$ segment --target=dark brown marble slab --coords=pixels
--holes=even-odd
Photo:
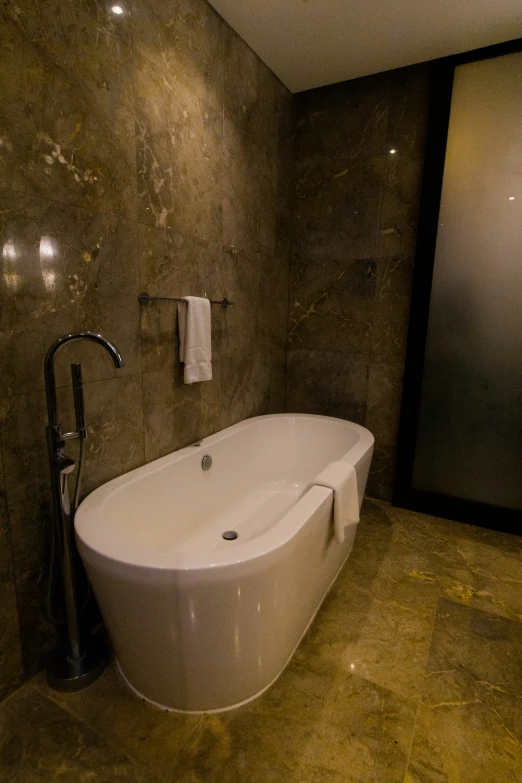
[[[13,688],[19,684],[23,677],[22,660],[20,641],[15,585],[12,577],[0,576],[0,700]]]
[[[44,613],[50,526],[49,483],[44,436],[43,359],[51,343],[63,334],[84,329],[100,332],[117,345],[126,365],[118,372],[97,345],[75,344],[63,349],[56,364],[58,386],[70,386],[70,362],[82,362],[90,436],[88,444],[84,490],[249,415],[284,409],[288,280],[292,211],[294,98],[205,0],[158,3],[153,0],[122,0],[120,15],[104,0],[37,0],[4,0],[0,5],[0,67],[3,75],[0,115],[0,367],[1,446],[5,464],[7,507],[0,491],[0,578],[6,581],[4,649],[16,649],[18,634],[12,621],[13,565],[27,673],[35,670],[56,637]],[[136,298],[144,288],[157,295],[237,295],[236,315],[212,307],[213,382],[184,387],[177,355],[176,305],[140,307]],[[251,270],[238,269],[234,282],[223,274],[222,243],[251,259]],[[72,425],[70,391],[60,392],[60,419],[66,428]],[[1,657],[0,682],[12,671]],[[222,353],[228,366],[222,385]]]
[[[368,354],[360,353],[349,353],[330,351],[313,351],[301,349],[288,350],[287,367],[287,385],[286,410],[290,412],[319,414],[343,418],[364,424],[366,407],[369,359]]]

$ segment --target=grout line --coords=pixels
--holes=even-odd
[[[417,707],[408,755],[405,773],[405,780],[410,765],[411,755],[419,711],[423,704],[422,698],[424,690],[424,683],[426,676],[426,672],[429,659],[433,644],[434,631],[438,612],[439,603],[442,596],[442,586],[439,574],[438,583],[438,590],[437,601],[433,615],[433,619],[428,650],[428,651],[424,668],[424,676],[422,685],[420,690],[418,706]],[[446,556],[449,545],[449,535],[448,540],[445,545],[445,554]]]
[[[85,726],[91,731],[105,744],[116,749],[125,756],[131,763],[153,775],[159,782],[166,779],[160,776],[141,760],[134,758],[122,744],[118,742],[118,737],[113,737],[106,733],[101,733],[93,724],[66,704],[62,702],[51,693],[44,690],[34,681],[30,681],[27,685],[32,689],[39,693],[42,697],[48,700],[63,711],[70,717]]]
[[[124,378],[132,378],[144,374],[140,370],[139,372],[127,373],[120,375],[113,375],[87,381],[83,381],[83,387],[94,384],[112,380],[120,380]],[[33,389],[33,390],[0,397],[0,400],[8,400],[31,396],[37,394],[45,393],[45,386]],[[57,390],[73,388],[71,383],[57,385]]]

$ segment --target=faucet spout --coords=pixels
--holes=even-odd
[[[64,336],[55,341],[49,349],[46,356],[44,364],[44,371],[47,401],[48,418],[49,426],[54,427],[58,424],[57,411],[56,386],[54,365],[56,354],[65,344],[83,339],[95,342],[105,349],[111,357],[116,368],[122,368],[124,364],[120,353],[114,345],[100,334],[88,331],[73,333]]]
[[[105,648],[94,643],[92,639],[82,639],[75,570],[74,515],[78,503],[83,459],[83,446],[87,433],[85,424],[81,364],[71,365],[76,423],[76,431],[64,434],[58,420],[55,369],[55,357],[63,346],[70,342],[81,340],[96,342],[109,353],[116,368],[123,368],[123,360],[117,348],[108,340],[98,333],[84,331],[65,335],[54,342],[47,352],[44,364],[44,371],[47,402],[48,424],[46,430],[55,523],[54,535],[59,537],[61,553],[61,564],[68,642],[68,651],[64,659],[61,653],[48,665],[48,682],[58,690],[77,690],[94,681],[104,668],[107,661]],[[72,438],[80,438],[80,447],[73,507],[70,502],[67,477],[76,467],[75,462],[65,456],[65,442]],[[51,567],[51,579],[54,566],[54,558]]]

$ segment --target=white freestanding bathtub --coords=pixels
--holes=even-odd
[[[332,523],[333,491],[313,484],[314,476],[333,460],[346,460],[356,468],[359,498],[362,502],[375,439],[367,429],[347,421],[321,416],[282,414],[252,418],[107,483],[85,499],[77,511],[75,523],[78,546],[102,612],[122,674],[140,696],[169,709],[192,712],[226,710],[256,697],[278,677],[291,657],[352,548],[356,525],[348,527],[343,545],[335,542]],[[213,462],[209,470],[202,469],[202,458],[209,456]],[[235,530],[236,539],[226,541],[221,534]]]

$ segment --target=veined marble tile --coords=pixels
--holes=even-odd
[[[246,418],[264,413],[269,409],[272,359],[272,350],[268,333],[263,324],[265,314],[270,319],[268,302],[266,309],[262,306],[262,283],[264,254],[243,252],[232,247],[225,247],[223,255],[223,283],[225,296],[236,304],[223,312],[222,371],[222,427],[226,427]]]
[[[102,25],[78,8],[51,0],[40,3],[40,25],[36,33],[26,36],[26,45],[32,46],[32,57],[38,61],[43,71],[40,90],[33,104],[25,104],[32,119],[34,131],[24,164],[24,188],[27,192],[71,204],[131,218],[136,218],[136,174],[131,50],[128,37],[113,25]]]
[[[224,290],[222,283],[221,243],[209,242],[177,232],[173,229],[161,229],[145,226],[139,226],[140,275],[140,288],[153,296],[180,297],[188,295],[203,296],[216,300],[222,299]],[[178,315],[178,302],[159,302],[141,307],[142,356],[144,372],[170,370],[173,377],[179,354]],[[219,385],[222,323],[222,309],[217,305],[211,305],[212,331],[213,371],[217,383],[210,384],[216,393],[212,400],[215,405],[220,403],[220,389]],[[210,386],[206,382],[205,389]]]
[[[366,490],[366,494],[370,497],[387,501],[391,501],[392,497],[392,490],[394,478],[396,450],[395,445],[389,446],[376,443],[374,449]]]
[[[138,292],[139,278],[137,243],[138,233],[135,224],[104,214],[90,212],[43,199],[18,194],[0,189],[0,243],[2,247],[2,275],[0,279],[1,322],[0,353],[0,396],[28,393],[44,388],[43,363],[47,350],[55,339],[72,331],[88,330],[101,333],[116,344],[125,362],[124,369],[115,369],[111,359],[100,347],[83,341],[63,348],[56,363],[57,384],[70,384],[70,362],[81,360],[84,382],[134,373],[141,371]]]
[[[261,783],[272,781],[282,782],[342,781],[350,783],[403,780],[415,709],[412,703],[355,676],[347,675],[339,679],[293,664],[274,687],[250,707],[223,716],[204,716],[182,750],[176,772],[178,781],[238,781],[244,778]]]
[[[163,68],[148,56],[150,50],[143,52],[137,44],[134,49],[135,132],[136,146],[138,221],[154,226],[164,228],[172,225],[173,216],[172,161],[170,139],[167,116],[167,89]]]
[[[183,380],[183,367],[178,361],[174,368],[143,373],[145,445],[146,462],[148,462],[191,444],[220,430],[221,426],[221,408],[219,403],[221,386],[220,367],[219,362],[213,363],[213,381],[184,385]]]
[[[399,69],[394,72],[390,82],[390,104],[387,134],[387,163],[381,214],[379,258],[413,256],[415,251],[417,221],[419,207],[428,113],[430,72],[428,64]],[[389,153],[390,148],[397,151],[393,154]]]
[[[178,230],[208,241],[220,242],[222,237],[223,216],[222,209],[224,170],[223,147],[223,112],[218,98],[218,106],[214,107],[206,96],[205,85],[200,96],[194,89],[194,85],[187,86],[181,83],[174,83],[169,91],[167,107],[167,117],[171,149],[172,180],[172,214],[171,225]]]
[[[440,581],[445,559],[448,537],[446,530],[431,522],[431,518],[416,517],[412,515],[401,523],[399,514],[392,516],[392,508],[366,499],[363,509],[353,549],[338,579],[337,588],[349,600],[352,585],[367,592],[377,601],[394,608],[422,613],[433,621],[437,602],[440,595]]]
[[[377,262],[370,259],[348,261],[335,258],[311,261],[294,257],[291,266],[292,282],[289,301],[289,346],[293,348],[305,348],[315,350],[331,350],[348,352],[365,351],[370,350]]]
[[[442,581],[443,591],[446,598],[456,602],[522,622],[522,538],[464,525],[459,525],[457,530],[451,538]]]
[[[333,669],[355,674],[405,697],[418,699],[421,691],[430,644],[435,607],[431,614],[412,610],[375,596],[355,583],[346,583],[334,587],[314,621],[305,639],[296,653],[296,660],[317,660],[316,665],[328,670]]]
[[[0,68],[2,75],[2,99],[0,103],[0,187],[7,187],[21,192],[25,191],[27,165],[33,144],[38,132],[38,123],[35,113],[36,108],[41,106],[45,73],[45,64],[32,43],[40,26],[39,6],[30,0],[8,0],[0,6]]]
[[[230,246],[249,253],[265,252],[271,255],[275,254],[277,220],[273,206],[276,202],[277,184],[277,158],[263,147],[248,139],[243,138],[241,130],[225,117],[224,130],[224,155],[225,163],[223,185],[223,242],[225,246]]]
[[[504,618],[479,610],[455,604],[445,599],[440,599],[423,691],[423,702],[433,710],[440,710],[454,716],[473,715],[504,729],[505,733],[520,743],[522,739],[522,702],[520,696],[520,685],[522,674],[522,623]]]
[[[375,295],[375,307],[371,339],[371,347],[374,354],[392,356],[403,360],[406,348],[413,269],[413,263],[411,258],[380,259],[377,264]]]
[[[430,783],[441,780],[463,783],[480,780],[518,781],[522,772],[522,706],[520,696],[520,684],[522,673],[522,624],[442,599],[439,606],[423,691],[423,705],[419,711],[407,779],[408,783]]]
[[[224,63],[223,67],[224,87],[224,116],[234,127],[237,134],[246,143],[254,143],[265,150],[272,156],[277,153],[279,138],[279,124],[281,113],[281,84],[275,75],[256,55],[253,50],[225,24],[224,35]],[[285,87],[284,95],[289,95]]]
[[[131,783],[152,783],[159,780],[146,769],[130,760],[116,745],[108,743],[90,728],[36,690],[29,687],[18,692],[0,706],[0,783],[50,783],[59,779],[67,783],[96,779],[108,781],[122,780]]]
[[[476,783],[480,781],[498,781],[504,783],[519,783],[522,772],[522,754],[519,742],[512,739],[498,723],[484,722],[463,711],[461,716],[455,717],[451,714],[421,705],[418,711],[408,768],[404,783]]]
[[[14,569],[16,580],[25,668],[33,672],[54,638],[54,630],[45,619],[44,609],[52,516],[49,472],[45,441],[46,409],[44,392],[2,399],[0,407],[0,419]],[[85,384],[84,391],[88,437],[86,444],[81,497],[103,483],[144,463],[142,385],[141,375],[135,375]],[[69,387],[57,389],[60,420],[66,430],[74,427],[73,398]],[[77,441],[68,444],[67,453],[77,458]]]
[[[15,585],[11,577],[0,576],[0,700],[15,686],[19,683],[23,675],[19,628],[16,598]]]
[[[331,258],[346,259],[376,258],[378,249],[380,207],[386,161],[383,155],[372,157],[365,161],[354,160],[341,151],[335,159],[314,161],[310,163],[296,162],[293,243],[293,253],[301,258],[318,261]]]
[[[382,355],[372,354],[370,360],[368,387],[368,396],[365,426],[371,431],[379,445],[391,445],[395,443],[398,433],[404,366],[402,361]]]
[[[347,157],[355,161],[383,153],[385,147],[389,105],[389,90],[390,74],[383,73],[364,78],[347,81],[322,88],[301,93],[297,96],[296,152],[298,161],[325,160],[340,158],[340,151],[347,152]]]
[[[97,732],[113,743],[138,762],[145,765],[154,773],[163,779],[170,780],[180,750],[198,723],[199,717],[178,714],[157,709],[134,695],[118,674],[114,664],[110,664],[107,670],[95,684],[80,693],[59,694],[47,687],[44,674],[38,675],[34,682],[37,688],[45,695],[60,703],[66,710],[73,713]]]
[[[368,374],[369,356],[364,353],[349,353],[330,351],[313,351],[301,349],[290,349],[288,353],[287,380],[287,411],[326,415],[343,418],[363,424],[365,419],[365,412]]]

